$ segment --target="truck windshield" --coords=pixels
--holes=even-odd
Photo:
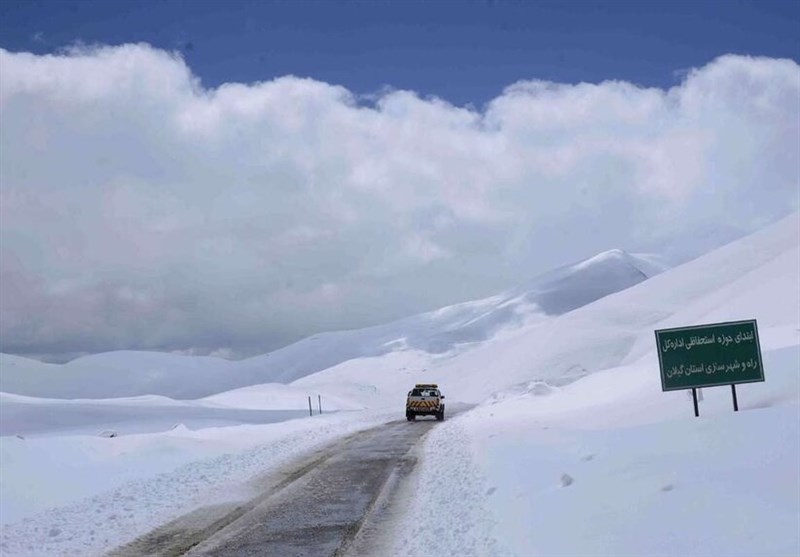
[[[413,389],[410,396],[423,396],[438,397],[439,395],[438,391],[434,390],[422,389]]]

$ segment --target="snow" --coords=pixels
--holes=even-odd
[[[541,328],[555,329],[578,350],[560,352],[562,366],[575,364],[587,346],[599,347],[598,338],[625,347],[612,357],[597,349],[596,354],[621,365],[586,371],[582,379],[545,382],[535,354],[515,377],[529,380],[494,394],[479,407],[434,429],[419,452],[422,464],[408,489],[411,510],[386,533],[386,555],[423,554],[428,551],[469,555],[800,555],[800,256],[800,224],[796,215],[769,229],[574,312]],[[699,418],[694,417],[688,392],[661,393],[652,328],[757,316],[767,381],[737,387],[741,412],[733,413],[729,388],[704,389]],[[553,340],[551,330],[537,332]],[[447,443],[458,438],[459,450]]]
[[[600,373],[545,396],[528,394],[485,405],[434,430],[423,449],[423,466],[410,491],[427,494],[415,503],[415,515],[410,515],[394,530],[395,544],[387,554],[417,554],[432,546],[466,555],[797,555],[800,550],[800,423],[798,367],[800,347],[794,346],[765,353],[765,365],[769,371],[766,383],[739,387],[741,413],[732,413],[729,389],[707,389],[699,420],[693,417],[690,400],[682,393],[663,393],[650,381],[625,388],[625,381],[641,370],[633,366]],[[441,540],[436,532],[457,532],[467,516],[480,517],[480,527],[471,527],[459,540]],[[470,448],[469,458],[459,453],[456,466],[448,441],[454,439]],[[459,474],[441,472],[469,461],[474,468]],[[416,520],[424,512],[433,512],[427,523]]]
[[[417,451],[418,469],[408,485],[403,487],[397,497],[397,505],[407,511],[394,523],[377,544],[385,556],[434,555],[492,556],[509,554],[501,538],[495,534],[497,526],[493,515],[488,510],[484,500],[492,494],[474,453],[470,432],[462,426],[464,419],[458,418],[445,422],[429,433],[424,448]]]
[[[172,405],[156,406],[152,405],[75,403],[70,401],[41,405],[16,402],[0,399],[0,435],[20,435],[26,438],[35,435],[93,435],[105,431],[113,432],[118,435],[166,431],[181,423],[193,428],[231,425],[272,423],[305,416],[309,413],[307,405],[305,410],[256,410],[183,405]]]
[[[656,272],[651,262],[628,254],[619,249],[599,257],[547,273],[514,290],[492,297],[463,303],[366,329],[318,334],[268,354],[239,361],[229,361],[219,358],[145,352],[122,351],[86,356],[61,365],[47,364],[14,356],[0,355],[0,391],[39,397],[66,398],[114,398],[153,394],[179,399],[195,399],[243,387],[268,383],[287,383],[354,358],[379,356],[409,349],[438,355],[460,350],[469,345],[486,341],[506,331],[574,308],[642,281],[648,276],[639,267]]]
[[[485,506],[502,528],[502,538],[513,554],[524,555],[533,549],[543,555],[788,555],[797,554],[797,444],[781,444],[780,439],[798,435],[799,412],[796,404],[749,413],[745,419],[733,414],[710,421],[673,421],[644,427],[579,431],[544,426],[500,416],[471,429],[473,443],[492,493]],[[564,524],[582,525],[565,536]],[[531,428],[522,435],[521,425]]]
[[[344,400],[340,397],[326,395],[321,401],[318,397],[319,392],[312,390],[305,390],[282,384],[264,384],[240,388],[199,399],[198,403],[223,407],[241,409],[266,410],[294,410],[300,408],[304,411],[308,410],[307,399],[311,395],[313,408],[316,413],[322,403],[322,412],[363,409],[363,406],[348,400]]]
[[[260,424],[277,422],[308,415],[308,397],[312,397],[314,411],[317,412],[320,401],[317,393],[279,384],[265,384],[226,392],[193,401],[182,401],[154,395],[108,399],[78,399],[70,400],[37,398],[0,392],[0,435],[57,435],[96,434],[105,430],[123,434],[166,431],[180,423],[192,428],[245,424]],[[362,407],[325,396],[323,411],[358,409]]]
[[[580,264],[559,269],[518,290],[372,329],[320,335],[276,353],[240,363],[252,371],[272,358],[288,365],[281,384],[252,384],[186,401],[156,396],[103,400],[59,400],[1,395],[2,412],[32,411],[18,423],[42,423],[49,412],[70,429],[68,435],[47,423],[22,440],[12,434],[0,438],[0,515],[3,555],[96,555],[196,506],[243,497],[247,484],[256,474],[269,473],[341,436],[400,417],[406,390],[415,382],[438,382],[449,403],[470,402],[478,406],[435,426],[415,451],[419,464],[397,495],[398,514],[385,526],[379,548],[384,555],[798,555],[800,549],[800,218],[797,213],[768,228],[680,266],[655,275],[629,263],[627,255],[612,250]],[[705,388],[697,419],[686,391],[661,393],[654,328],[757,318],[767,381],[737,387],[741,412],[732,412],[730,388]],[[153,412],[165,412],[171,419],[192,411],[236,413],[298,411],[318,392],[331,410],[353,410],[269,424],[146,432]],[[100,417],[122,415],[131,428],[114,438],[99,437]],[[63,374],[70,368],[3,356],[3,376],[9,364]],[[586,277],[612,285],[592,292],[592,302],[549,314],[545,308],[582,302],[582,290],[596,287]],[[136,353],[106,356],[121,369],[144,362]],[[86,424],[72,422],[75,411],[91,414]],[[177,377],[186,371],[175,357]]]
[[[2,500],[0,549],[4,557],[30,555],[100,555],[173,518],[200,506],[243,500],[251,496],[250,480],[268,474],[342,436],[383,423],[396,416],[396,412],[348,413],[344,412],[266,425],[248,425],[192,431],[183,426],[167,432],[109,438],[77,436],[26,438],[0,437],[0,459],[3,463],[0,485]]]

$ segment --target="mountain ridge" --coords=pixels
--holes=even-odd
[[[502,331],[555,316],[645,280],[648,275],[640,269],[648,263],[622,250],[608,250],[585,260],[558,268],[538,276],[521,286],[497,295],[447,306],[373,327],[316,334],[269,353],[235,362],[211,356],[190,356],[171,353],[116,351],[83,356],[64,364],[40,364],[35,360],[17,361],[2,373],[0,391],[26,395],[59,398],[104,398],[149,395],[160,395],[178,399],[194,399],[245,386],[266,383],[287,383],[354,358],[376,356],[399,350],[420,350],[431,354],[445,355],[486,340]]]

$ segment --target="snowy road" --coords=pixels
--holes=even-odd
[[[416,462],[408,452],[437,422],[432,419],[420,419],[415,422],[397,421],[352,435],[317,452],[306,460],[283,472],[280,477],[273,476],[260,479],[260,494],[246,503],[201,509],[168,524],[122,548],[110,553],[116,557],[139,555],[284,556],[321,556],[342,555],[378,499],[386,496],[387,487],[410,472]]]

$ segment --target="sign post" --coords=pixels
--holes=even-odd
[[[734,412],[739,410],[735,384],[765,381],[756,320],[742,321],[657,330],[655,332],[663,392],[692,388],[695,416],[699,416],[696,388],[731,385]]]

